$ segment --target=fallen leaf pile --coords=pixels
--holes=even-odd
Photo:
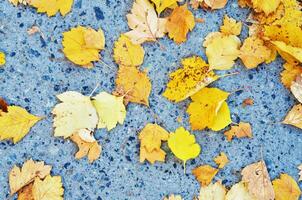
[[[32,160],[29,160],[24,163],[22,167],[14,166],[11,170],[9,174],[9,178],[10,192],[11,195],[18,193],[18,200],[63,200],[64,191],[62,183],[62,180],[60,176],[51,176],[50,174],[52,167],[48,165],[45,165],[43,161],[39,162],[36,162]]]

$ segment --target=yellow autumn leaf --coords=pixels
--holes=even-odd
[[[292,84],[293,81],[295,81],[297,76],[301,74],[302,74],[302,66],[295,65],[288,63],[287,63],[283,65],[284,67],[284,71],[281,72],[281,81],[286,88],[290,88]]]
[[[234,61],[238,58],[239,54],[239,49],[241,44],[240,40],[237,36],[233,35],[226,35],[217,32],[217,34],[210,33],[205,39],[205,41],[203,45],[206,49],[206,53],[208,60],[210,68],[211,69],[223,70],[227,70],[232,68],[235,62]]]
[[[263,0],[251,0],[253,7],[254,8],[256,12],[263,12],[267,15],[275,11],[276,11],[276,10],[279,5],[281,1],[282,0],[269,0],[271,1]]]
[[[117,97],[113,95],[109,94],[105,92],[100,93],[94,97],[92,102],[98,114],[99,121],[98,122],[98,128],[107,128],[108,131],[116,127],[117,123],[122,124],[123,124],[124,121],[126,116],[126,109],[123,103],[123,97]]]
[[[276,179],[272,181],[274,190],[275,192],[275,200],[299,200],[300,194],[301,196],[301,191],[298,185],[294,179],[290,176],[287,174],[281,174],[279,179]]]
[[[151,151],[147,151],[146,147],[141,146],[140,149],[140,163],[142,163],[146,160],[147,160],[152,164],[156,163],[155,162],[155,161],[164,162],[165,160],[166,152],[161,149],[155,149]]]
[[[102,148],[98,143],[97,141],[88,142],[82,139],[79,135],[80,134],[73,134],[70,138],[78,147],[79,150],[78,151],[75,155],[76,160],[77,159],[80,159],[86,156],[87,156],[90,163],[91,163],[98,159],[101,153],[102,149]]]
[[[100,50],[104,49],[105,43],[105,39],[103,31],[100,29],[96,31],[88,27],[88,28],[82,26],[78,26],[75,28],[73,28],[69,31],[63,33],[63,39],[62,43],[63,47],[63,51],[66,57],[71,61],[76,64],[84,67],[85,68],[93,68],[92,62],[101,60],[99,54]]]
[[[210,166],[211,165],[202,165],[192,170],[193,175],[194,175],[199,182],[202,187],[208,186],[211,182],[215,176],[218,172],[219,170]]]
[[[236,20],[227,16],[226,14],[224,17],[223,24],[220,28],[220,32],[227,35],[240,35],[242,27],[242,22],[236,22]]]
[[[214,158],[214,162],[217,164],[219,169],[221,169],[225,167],[225,166],[229,161],[228,157],[227,156],[224,152],[221,152],[220,155],[219,155]]]
[[[290,86],[291,91],[297,100],[301,103],[302,103],[302,74],[301,74],[297,76],[296,80],[292,82],[291,87]]]
[[[52,167],[48,165],[45,165],[43,161],[39,162],[36,162],[30,159],[23,164],[22,168],[17,167],[19,166],[14,166],[11,170],[9,174],[9,178],[10,192],[11,196],[17,192],[25,186],[29,184],[34,181],[36,177],[43,179],[48,175],[49,175]]]
[[[74,0],[28,0],[29,5],[30,5],[36,8],[38,13],[46,13],[49,17],[53,16],[58,12],[60,12],[62,16],[64,16],[68,13],[69,13],[72,7],[73,1]]]
[[[231,122],[229,109],[225,101],[230,94],[217,88],[204,88],[190,98],[194,101],[189,105],[187,111],[190,117],[190,123],[193,130],[202,130],[208,127],[214,130],[219,130],[224,128]]]
[[[113,55],[115,62],[120,65],[127,66],[138,66],[142,64],[144,59],[144,54],[145,52],[142,46],[138,44],[133,44],[131,40],[126,36],[123,34],[122,34],[119,39],[115,42],[114,46]]]
[[[250,69],[255,68],[260,64],[264,62],[269,60],[271,58],[271,54],[272,54],[271,50],[265,45],[264,44],[263,40],[262,40],[257,37],[253,36],[245,39],[241,48],[240,49],[239,57],[242,61],[246,68]]]
[[[224,186],[219,182],[214,183],[216,184],[211,183],[207,186],[203,187],[203,185],[200,190],[199,196],[199,200],[225,200],[226,190]]]
[[[256,199],[267,200],[271,200],[275,199],[274,189],[273,188],[267,169],[265,162],[262,159],[261,161],[254,163],[251,164],[247,166],[243,169],[241,173],[243,182],[246,183],[249,193],[256,197]]]
[[[183,161],[185,167],[185,165],[187,160],[196,158],[200,153],[201,149],[199,144],[197,142],[196,144],[195,136],[187,131],[182,127],[179,127],[175,132],[170,134],[168,141],[168,145],[171,150],[176,157]]]
[[[275,45],[275,46],[282,58],[286,60],[287,62],[291,63],[295,63],[297,61],[301,63],[302,63],[302,48],[295,47],[290,45],[288,45],[281,41],[272,41],[271,43]]]
[[[174,7],[172,6],[177,6],[177,1],[179,0],[151,0],[151,2],[153,2],[155,4],[157,13],[158,13],[158,15],[167,8]]]
[[[238,184],[233,185],[229,192],[227,193],[226,198],[225,200],[259,200],[254,197],[254,196],[249,193],[243,182],[236,183]]]
[[[96,111],[89,97],[87,97],[77,92],[72,91],[68,91],[58,95],[57,94],[57,98],[62,102],[57,104],[52,111],[52,113],[54,116],[54,120],[53,125],[55,129],[53,134],[57,137],[63,136],[64,138],[68,138],[73,134],[78,133],[83,131],[87,131],[91,132],[97,127],[98,121],[98,116]]]
[[[231,126],[231,129],[225,132],[224,134],[227,138],[228,141],[230,141],[234,138],[233,137],[241,138],[246,137],[252,138],[252,132],[251,125],[248,123],[241,122],[237,125]]]
[[[164,93],[163,92],[163,96],[172,101],[179,102],[184,100],[189,97],[193,95],[206,86],[215,81],[219,78],[214,72],[209,70],[209,67],[200,57],[194,56],[187,58],[183,59],[182,62],[183,67],[175,71],[170,74],[170,80]]]
[[[6,57],[4,53],[2,52],[0,52],[0,66],[5,65],[6,61]]]
[[[284,124],[288,124],[296,127],[302,129],[302,104],[300,104],[293,106],[293,107],[290,111],[285,118],[282,123]]]
[[[195,26],[195,21],[194,16],[191,11],[187,9],[187,4],[184,4],[184,5],[176,7],[173,11],[168,18],[166,25],[166,29],[169,37],[179,44],[186,41],[187,39],[187,34],[190,30],[191,32]]]
[[[141,104],[148,106],[149,106],[149,96],[151,92],[151,88],[152,86],[149,78],[147,74],[148,73],[143,72],[136,68],[132,67],[120,66],[118,72],[116,80],[115,79],[116,85],[116,92],[121,95],[126,97],[125,98],[126,103],[127,102],[131,102]]]
[[[130,14],[127,14],[128,25],[132,30],[124,34],[130,38],[133,43],[138,44],[145,43],[143,42],[150,41],[156,41],[158,37],[159,38],[160,38],[164,37],[166,30],[165,26],[166,26],[167,19],[165,18],[160,18],[158,17],[152,4],[147,0],[136,0],[133,4],[133,6]]]
[[[38,178],[35,179],[32,190],[34,199],[37,200],[63,200],[64,190],[62,184],[62,180],[60,176],[52,176],[48,175],[44,180],[42,180]]]
[[[38,117],[31,114],[27,112],[24,108],[17,106],[8,106],[8,112],[1,112],[0,119],[0,140],[12,139],[14,143],[18,143],[21,139],[27,135],[31,128],[33,126],[40,120],[43,118],[39,117]]]
[[[228,0],[190,0],[190,3],[194,9],[198,9],[196,8],[201,7],[205,9],[209,9],[213,10],[215,9],[219,9],[223,8],[227,4]]]

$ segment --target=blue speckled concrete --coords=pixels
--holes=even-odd
[[[130,104],[127,109],[127,117],[123,126],[119,126],[109,133],[102,130],[95,135],[104,148],[101,158],[91,165],[84,159],[78,161],[73,158],[77,147],[69,141],[53,137],[52,118],[50,112],[57,102],[55,95],[68,90],[79,91],[88,95],[99,82],[98,90],[113,91],[116,69],[110,69],[98,62],[92,70],[82,69],[65,60],[61,50],[62,32],[80,24],[103,29],[106,36],[106,50],[102,52],[103,61],[110,65],[117,67],[112,60],[112,50],[113,44],[120,34],[128,30],[125,16],[131,7],[133,0],[75,0],[72,12],[63,19],[60,15],[50,18],[43,14],[37,14],[34,9],[22,7],[16,8],[9,4],[7,0],[0,0],[0,51],[7,53],[7,65],[0,69],[0,96],[4,97],[10,104],[15,104],[26,108],[33,114],[46,116],[46,119],[38,123],[22,141],[15,145],[8,141],[0,142],[0,200],[5,199],[9,196],[8,174],[13,165],[22,163],[29,158],[45,161],[53,167],[53,174],[63,176],[66,200],[109,200],[160,200],[165,194],[178,193],[188,200],[198,193],[200,186],[190,172],[192,168],[205,163],[214,165],[212,158],[222,151],[226,152],[231,161],[225,168],[218,173],[215,180],[221,179],[228,186],[240,180],[240,169],[248,164],[260,160],[262,152],[272,178],[276,178],[281,172],[285,172],[298,179],[297,167],[302,161],[302,137],[301,130],[278,123],[282,120],[295,101],[290,93],[281,85],[279,76],[283,61],[279,58],[271,65],[262,65],[254,70],[247,71],[239,60],[232,71],[239,71],[240,75],[224,78],[212,85],[231,92],[244,88],[244,92],[237,92],[230,97],[228,101],[231,109],[233,121],[237,122],[241,120],[252,123],[254,135],[252,140],[244,139],[227,142],[221,132],[217,133],[209,131],[194,131],[198,142],[202,147],[202,152],[198,158],[187,163],[187,175],[183,174],[182,164],[169,151],[166,163],[150,164],[142,164],[138,162],[139,145],[137,134],[147,122],[154,122],[153,112],[145,106]],[[148,43],[143,45],[146,52],[143,68],[148,68],[153,85],[150,101],[151,108],[161,119],[162,126],[171,131],[182,125],[189,129],[188,118],[185,110],[190,100],[175,105],[161,96],[168,79],[168,74],[178,68],[181,58],[196,54],[206,58],[202,44],[203,38],[210,32],[218,30],[224,14],[228,14],[238,20],[245,20],[249,11],[238,8],[235,0],[230,0],[226,8],[215,12],[194,11],[194,15],[205,19],[205,23],[197,25],[189,35],[187,42],[178,46],[166,37],[159,42],[166,47],[166,51],[161,50],[157,43]],[[45,42],[38,34],[29,37],[26,31],[34,24],[39,25],[46,38]],[[248,97],[254,98],[255,105],[244,108],[240,104]],[[245,26],[241,39],[245,38],[247,27]],[[183,124],[176,121],[179,116],[183,118]]]

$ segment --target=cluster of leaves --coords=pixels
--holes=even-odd
[[[62,180],[60,176],[51,176],[50,174],[52,167],[48,165],[45,165],[43,161],[39,162],[36,162],[32,160],[29,160],[24,163],[22,167],[14,166],[11,170],[9,174],[9,178],[10,192],[11,195],[18,193],[18,200],[63,200],[64,188],[63,190]]]

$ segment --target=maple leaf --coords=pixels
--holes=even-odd
[[[182,101],[198,92],[200,90],[205,87],[219,78],[214,72],[209,70],[209,66],[198,56],[194,56],[187,58],[183,59],[182,62],[183,67],[175,71],[170,74],[170,80],[164,93],[163,92],[163,96],[172,101],[178,102]]]
[[[61,94],[57,95],[57,97],[62,103],[57,104],[52,111],[52,113],[54,116],[54,120],[53,125],[55,129],[53,134],[57,137],[63,136],[65,138],[69,138],[72,134],[80,132],[84,130],[91,132],[95,129],[98,123],[98,116],[96,111],[89,97],[87,97],[77,92],[72,91],[68,91]]]
[[[33,183],[31,183],[27,185],[22,188],[18,193],[18,200],[35,200],[32,193]]]
[[[103,31],[100,29],[97,31],[88,27],[88,28],[82,26],[78,26],[73,28],[69,31],[63,33],[63,39],[62,43],[63,47],[63,51],[66,57],[71,61],[76,64],[84,67],[85,68],[93,68],[92,62],[101,60],[99,54],[100,50],[104,49],[105,43],[105,39]]]
[[[0,66],[5,65],[6,61],[6,57],[4,53],[2,52],[0,52]]]
[[[270,61],[269,60],[271,57],[271,50],[266,46],[264,44],[263,40],[262,40],[257,37],[254,36],[246,38],[240,50],[239,56],[246,68],[247,67],[249,69],[255,68],[260,64],[266,61]]]
[[[128,25],[132,30],[124,34],[129,37],[133,43],[138,44],[145,43],[143,42],[150,41],[156,41],[157,38],[161,38],[164,37],[166,31],[165,26],[165,25],[167,21],[165,18],[158,18],[153,6],[148,0],[136,0],[133,4],[133,6],[131,10],[131,14],[127,14]]]
[[[247,137],[251,138],[252,136],[252,132],[251,125],[248,123],[241,122],[237,125],[233,126],[230,127],[232,128],[224,133],[224,134],[227,138],[228,141],[231,141],[233,138],[234,137],[240,138]]]
[[[225,168],[224,167],[229,161],[228,157],[227,156],[224,152],[221,152],[220,155],[219,155],[214,158],[214,162],[217,164],[219,169]]]
[[[149,96],[151,92],[151,88],[152,86],[149,78],[146,73],[139,70],[133,67],[120,66],[118,72],[116,80],[115,79],[116,85],[116,93],[124,96],[125,94],[125,99],[126,103],[131,102],[141,104],[148,106],[149,106]]]
[[[163,200],[182,200],[182,197],[180,195],[176,195],[173,194],[169,195],[170,196],[164,198]]]
[[[38,177],[42,179],[49,175],[52,167],[48,165],[45,165],[43,161],[39,162],[35,162],[32,160],[28,160],[23,164],[22,168],[15,166],[12,168],[9,174],[9,179],[10,191],[11,195],[12,195],[17,192],[25,186],[29,184],[34,181],[36,177]]]
[[[263,12],[267,15],[275,11],[278,7],[281,1],[282,0],[272,0],[268,2],[269,1],[263,0],[251,0],[253,7],[254,8],[256,12]]]
[[[63,200],[64,190],[62,184],[62,180],[60,176],[52,176],[48,175],[44,180],[41,180],[38,178],[35,179],[32,190],[33,196],[35,200]]]
[[[255,197],[250,194],[245,186],[243,182],[236,183],[238,184],[233,185],[229,192],[227,193],[226,198],[225,200],[256,200]]]
[[[175,42],[179,44],[186,41],[187,34],[190,30],[191,32],[195,26],[195,23],[194,16],[191,11],[188,10],[187,5],[187,4],[182,5],[184,6],[180,6],[176,7],[168,18],[166,25],[166,29],[170,38],[174,40]]]
[[[274,200],[275,196],[273,187],[271,183],[269,175],[264,161],[262,160],[259,162],[257,162],[247,166],[243,169],[241,173],[242,175],[242,181],[246,183],[247,183],[248,190],[250,194],[254,195],[257,199],[266,200]]]
[[[207,34],[209,35],[205,38],[203,45],[206,49],[206,54],[208,58],[210,69],[224,70],[231,69],[239,55],[239,48],[241,44],[240,40],[237,36],[233,35],[226,35],[218,32],[214,32],[214,33]]]
[[[285,119],[284,119],[282,123],[285,124],[291,125],[296,127],[302,129],[302,104],[300,104],[293,106],[293,107],[287,115]]]
[[[293,81],[295,81],[297,76],[301,74],[302,74],[302,68],[301,66],[297,66],[289,63],[287,63],[283,65],[285,70],[281,72],[281,81],[285,87],[290,88],[292,84]]]
[[[300,170],[299,174],[300,178],[299,176],[299,181],[302,181],[302,164],[300,165],[299,165],[298,169]]]
[[[98,141],[90,142],[85,141],[78,135],[80,134],[73,134],[70,138],[78,147],[79,150],[78,151],[75,155],[76,159],[80,159],[86,156],[88,156],[88,159],[90,163],[94,162],[95,160],[99,158],[100,154],[101,154],[102,148],[97,142]]]
[[[120,65],[127,66],[138,66],[142,64],[144,59],[144,54],[145,52],[141,45],[137,44],[133,44],[129,38],[123,34],[122,34],[119,39],[115,42],[114,46],[114,50],[113,56],[116,63]]]
[[[200,190],[199,196],[199,200],[225,200],[226,190],[224,186],[219,182],[214,183],[216,184],[211,183],[207,186],[203,187],[203,185]]]
[[[275,192],[276,199],[274,200],[298,200],[301,194],[301,191],[298,185],[294,179],[290,176],[287,174],[281,174],[279,179],[276,179],[272,181],[274,190]]]
[[[240,35],[242,27],[242,22],[236,22],[236,20],[227,16],[226,14],[224,17],[223,24],[220,28],[220,32],[227,35]]]
[[[225,101],[230,94],[217,88],[204,88],[190,98],[194,101],[189,105],[187,111],[190,116],[190,123],[193,130],[202,130],[208,127],[216,131],[224,128],[231,123],[230,112],[228,107]]]
[[[49,17],[53,16],[58,12],[60,12],[62,16],[64,16],[68,13],[69,13],[72,7],[73,1],[74,0],[28,0],[27,3],[32,6],[36,8],[38,13],[42,13],[46,12],[46,13]]]
[[[27,112],[24,108],[17,106],[8,106],[7,108],[7,112],[1,112],[0,119],[0,140],[11,139],[13,140],[14,144],[18,142],[24,137],[27,135],[31,128],[33,126],[40,120],[43,118],[39,117],[38,117],[31,114]]]
[[[213,179],[218,172],[219,170],[208,165],[202,165],[192,170],[193,175],[194,175],[201,185],[203,187],[204,187],[210,184]]]
[[[291,91],[296,98],[301,104],[302,102],[302,75],[301,73],[298,77],[297,75],[296,81],[293,81],[291,87],[290,86]]]
[[[151,0],[151,2],[153,2],[155,4],[157,13],[158,13],[158,15],[167,8],[168,8],[172,7],[177,6],[177,1],[179,0]]]
[[[196,158],[200,153],[201,149],[199,144],[197,142],[196,144],[195,136],[187,131],[182,127],[179,127],[175,132],[170,134],[168,141],[168,145],[171,150],[176,157],[183,161],[184,167],[185,165],[187,160]]]
[[[113,95],[109,94],[105,92],[100,93],[94,97],[92,102],[98,114],[99,120],[98,124],[98,128],[106,128],[109,130],[108,131],[115,127],[116,127],[117,123],[123,124],[124,121],[126,116],[126,109],[123,103],[123,97],[117,97]]]

